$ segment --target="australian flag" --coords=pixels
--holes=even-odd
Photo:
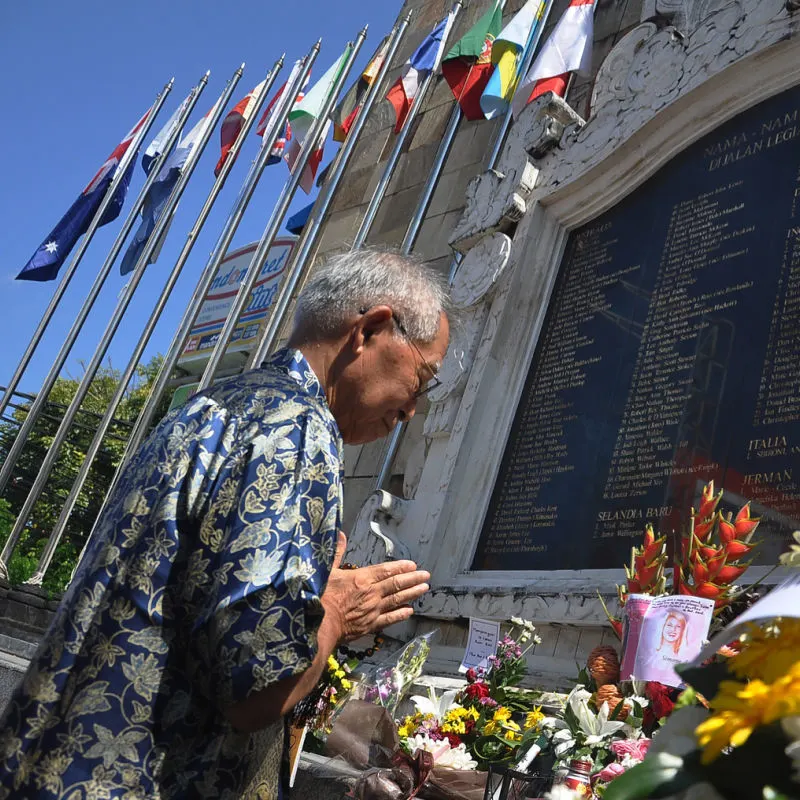
[[[56,278],[61,267],[79,238],[86,232],[115,176],[119,164],[139,130],[144,125],[149,113],[149,109],[110,155],[84,190],[40,246],[17,276],[16,280],[48,281]],[[120,213],[125,200],[135,159],[130,164],[99,224],[104,225],[115,220]]]

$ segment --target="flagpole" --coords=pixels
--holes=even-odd
[[[546,0],[544,9],[541,17],[532,29],[531,34],[521,61],[519,73],[520,79],[524,79],[533,62],[551,11],[556,0]],[[489,158],[486,169],[494,169],[498,162],[509,130],[513,119],[513,111],[510,102],[496,135]]]
[[[140,192],[102,265],[45,378],[42,385],[28,411],[26,416],[0,469],[0,493],[5,490],[14,468],[31,432],[46,404],[50,393],[79,335],[86,320],[110,273],[114,262],[137,218],[148,191],[156,179],[161,166],[180,133],[181,128],[194,106],[205,84],[202,80],[190,93],[190,100],[180,119],[166,141],[164,149],[155,162]]]
[[[112,422],[117,409],[137,368],[138,364],[186,262],[234,163],[264,104],[284,63],[285,53],[277,60],[265,79],[264,84],[254,99],[252,111],[234,142],[195,222],[187,235],[187,239],[169,276],[117,386],[116,391],[99,425],[51,534],[33,576],[24,583],[28,585],[40,585],[58,546],[106,433]]]
[[[159,402],[183,349],[184,344],[236,231],[277,140],[282,132],[285,121],[299,91],[309,74],[320,48],[320,40],[312,47],[294,81],[286,86],[283,93],[271,115],[262,139],[261,149],[251,165],[233,207],[225,223],[170,345],[144,406],[135,423],[122,458],[113,478],[106,497],[112,492],[126,463],[132,454],[136,452],[144,439]]]
[[[368,92],[348,134],[337,155],[327,180],[313,208],[300,239],[295,246],[285,273],[287,277],[281,285],[270,312],[268,322],[258,344],[248,359],[247,368],[251,368],[261,363],[271,351],[280,332],[295,289],[311,265],[313,251],[316,246],[323,222],[354,152],[365,123],[379,95],[383,82],[410,22],[413,11],[409,11],[393,32],[384,61]]]
[[[401,253],[405,255],[410,254],[415,245],[423,222],[450,151],[463,115],[458,99],[453,107],[451,114],[433,165],[401,246]],[[372,490],[382,489],[388,479],[394,459],[407,426],[407,421],[394,428],[385,448],[377,475]],[[451,265],[451,271],[447,282],[451,285],[454,271]],[[501,0],[500,9],[504,9],[506,0]]]
[[[86,395],[137,288],[152,255],[171,219],[172,215],[216,125],[242,73],[241,67],[234,74],[214,108],[214,114],[197,144],[192,150],[159,218],[139,257],[129,282],[121,296],[71,402],[61,422],[10,534],[0,554],[0,577],[7,578],[7,564],[20,535],[27,525],[36,503],[44,488],[74,419]],[[195,98],[195,102],[207,82],[209,71],[201,80]]]
[[[116,193],[118,188],[124,177],[131,160],[135,158],[140,144],[151,128],[174,84],[173,77],[158,94],[145,123],[135,135],[119,164],[114,177],[105,194],[101,203],[59,283],[30,340],[22,357],[19,362],[0,402],[0,417],[4,413],[26,370],[80,262]]]
[[[211,385],[234,332],[240,316],[250,300],[250,295],[278,232],[281,222],[302,179],[305,166],[317,146],[321,134],[326,125],[340,90],[347,78],[353,63],[366,37],[366,25],[358,34],[345,64],[334,81],[320,113],[316,118],[304,140],[300,154],[272,212],[228,315],[199,383],[198,391],[202,391]]]
[[[378,211],[412,129],[413,123],[423,104],[424,99],[436,75],[436,69],[432,69],[423,81],[415,96],[402,129],[395,139],[394,145],[380,179],[376,187],[353,242],[352,250],[360,249],[364,244],[374,222]],[[449,13],[452,24],[463,6],[463,0],[456,0]]]

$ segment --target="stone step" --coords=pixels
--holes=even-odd
[[[21,637],[18,631],[15,635],[9,635],[5,633],[0,633],[0,654],[15,656],[29,661],[33,656],[37,648],[38,644],[34,637],[30,639]]]

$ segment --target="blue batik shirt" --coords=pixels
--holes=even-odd
[[[0,731],[0,798],[99,800],[161,798],[238,798],[253,750],[251,736],[233,730],[222,712],[226,706],[307,669],[313,660],[322,612],[320,598],[330,572],[342,507],[342,441],[319,382],[300,351],[283,350],[262,367],[222,383],[169,414],[127,466],[103,514],[79,570],[36,657],[7,710]]]

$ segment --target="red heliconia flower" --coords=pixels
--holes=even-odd
[[[610,624],[620,640],[622,640],[623,636],[623,626],[621,621],[616,619],[611,619]]]
[[[712,479],[704,488],[703,493],[703,498],[698,512],[695,516],[696,519],[703,521],[714,512],[722,496],[723,492],[721,490],[715,498],[714,493],[714,483]]]
[[[753,544],[748,544],[739,540],[735,540],[725,545],[725,552],[729,561],[734,561],[749,553],[755,545]]]
[[[687,586],[685,582],[682,579],[678,584],[678,593],[684,595],[694,595],[695,593],[691,587]]]
[[[719,526],[720,538],[723,544],[726,544],[737,539],[736,530],[734,524],[729,520],[724,519],[720,512],[719,521]]]
[[[715,584],[710,582],[704,582],[697,585],[692,593],[696,596],[711,599],[717,599],[723,593],[723,589]]]
[[[726,584],[731,584],[738,580],[747,569],[749,567],[749,563],[742,566],[726,565],[721,568],[715,578],[718,582]]]
[[[736,539],[744,540],[752,534],[758,526],[761,518],[755,518],[750,516],[750,504],[749,502],[739,510],[734,520],[734,526],[736,530]]]
[[[706,522],[694,525],[694,534],[701,542],[705,542],[712,530],[714,525],[714,519],[713,517]]]
[[[691,573],[696,584],[708,581],[710,576],[708,567],[702,562],[698,561],[692,568]]]
[[[644,556],[645,562],[649,564],[662,555],[665,550],[666,537],[661,537],[645,547],[644,548]]]
[[[726,553],[723,552],[713,558],[707,560],[706,563],[711,577],[715,577],[724,566],[726,562],[727,557]]]
[[[659,570],[659,564],[655,564],[648,567],[644,567],[637,571],[640,584],[645,587],[650,587],[654,581],[654,579]]]
[[[641,593],[642,591],[641,583],[637,580],[633,579],[628,579],[628,593],[632,594],[637,593]]]
[[[643,545],[643,549],[646,551],[648,547],[654,544],[655,540],[655,533],[652,524],[648,523],[645,527],[644,540]]]
[[[720,548],[712,546],[703,546],[698,548],[699,553],[701,558],[706,562],[718,556],[725,552]]]

